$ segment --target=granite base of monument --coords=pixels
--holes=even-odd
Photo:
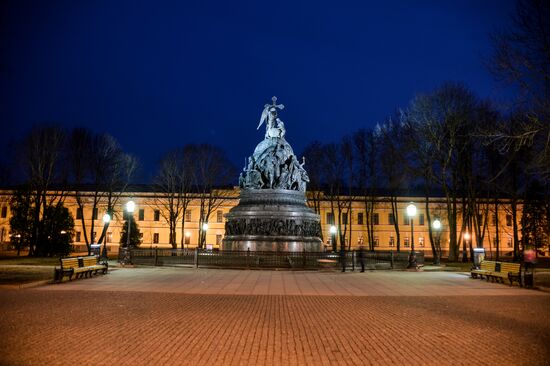
[[[324,250],[322,241],[319,237],[320,227],[320,217],[307,206],[304,192],[292,190],[278,189],[264,189],[260,190],[248,189],[241,190],[240,203],[226,214],[226,233],[222,245],[222,251],[280,251],[295,252],[299,251],[320,252]]]

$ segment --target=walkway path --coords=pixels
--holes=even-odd
[[[154,267],[148,268],[115,269],[107,276],[101,276],[91,281],[75,281],[54,286],[42,287],[44,291],[60,290],[123,291],[231,295],[312,295],[345,296],[453,296],[526,295],[538,296],[545,293],[506,285],[471,279],[467,273],[439,272],[371,271],[363,272],[326,272],[235,270],[196,269],[184,268]]]
[[[0,291],[0,364],[15,365],[283,365],[387,365],[396,364],[419,365],[545,365],[550,357],[550,294],[471,279],[463,274],[435,272],[391,272],[341,273],[254,271],[166,268],[115,269],[107,276],[17,291]]]

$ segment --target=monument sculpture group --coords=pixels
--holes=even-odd
[[[299,161],[285,138],[286,131],[283,123],[278,117],[278,110],[282,110],[285,106],[276,103],[277,98],[273,96],[272,103],[264,106],[258,129],[265,123],[266,129],[264,140],[257,145],[253,154],[249,157],[239,178],[239,185],[241,189],[239,204],[226,215],[225,237],[222,246],[222,250],[287,251],[322,251],[320,217],[306,205],[306,184],[310,181],[304,168],[305,160]]]

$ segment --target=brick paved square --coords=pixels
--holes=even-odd
[[[172,268],[116,269],[106,276],[25,290],[0,290],[1,331],[0,346],[1,363],[8,365],[107,365],[369,365],[403,364],[420,365],[548,365],[550,334],[550,297],[547,293],[470,279],[464,274],[436,272],[432,273],[388,272],[344,273],[203,270]]]

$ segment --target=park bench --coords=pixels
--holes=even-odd
[[[68,276],[70,281],[74,275],[76,279],[84,276],[88,277],[101,271],[104,275],[108,269],[108,265],[106,264],[99,263],[97,256],[87,256],[83,257],[74,257],[60,258],[60,267],[56,267],[54,277],[55,282],[61,282],[64,276]]]
[[[480,265],[480,269],[472,269],[471,274],[472,278],[476,278],[479,276],[482,280],[484,275],[487,281],[488,279],[504,282],[504,279],[508,279],[511,286],[515,280],[521,287],[522,285],[520,276],[521,266],[519,263],[488,261],[483,260]]]
[[[497,262],[495,266],[495,270],[487,275],[494,279],[503,283],[506,278],[510,283],[511,287],[514,281],[518,282],[519,285],[522,286],[520,275],[521,267],[520,263],[501,262]]]
[[[495,272],[495,267],[497,262],[484,260],[485,261],[482,261],[480,265],[480,269],[472,269],[471,272],[471,277],[476,279],[479,275],[480,280],[481,278],[482,280],[484,275],[488,281],[489,277],[488,277],[490,273]]]

